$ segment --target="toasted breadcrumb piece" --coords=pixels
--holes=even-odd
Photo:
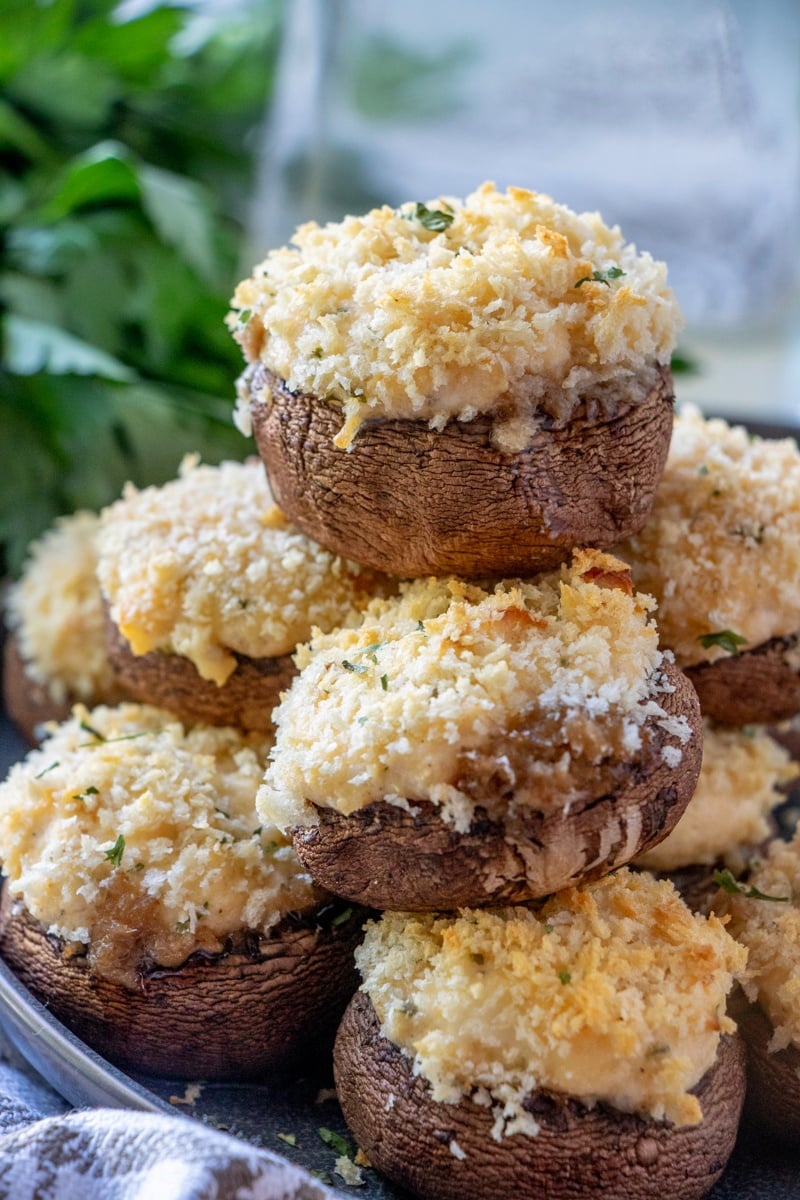
[[[342,407],[342,426],[336,445],[348,447],[364,419],[378,417],[421,419],[440,429],[451,417],[469,421],[482,412],[496,413],[496,442],[509,453],[523,448],[543,413],[566,423],[586,392],[611,380],[621,387],[625,403],[643,399],[646,391],[627,393],[626,383],[657,362],[668,364],[682,320],[674,295],[666,285],[666,267],[624,241],[618,228],[608,228],[597,213],[576,214],[543,194],[512,187],[501,193],[487,182],[465,200],[441,197],[425,206],[408,203],[395,210],[386,206],[321,227],[311,222],[297,229],[291,246],[275,249],[236,290],[229,324],[249,363],[260,361],[295,390],[309,392]],[[433,226],[419,215],[425,209],[440,216]],[[604,400],[613,411],[618,400],[612,391]]]

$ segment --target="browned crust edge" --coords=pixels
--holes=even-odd
[[[270,731],[273,727],[271,717],[282,691],[286,690],[297,672],[290,654],[268,658],[250,658],[236,653],[237,667],[222,687],[203,678],[189,659],[179,654],[154,651],[136,656],[111,618],[106,605],[105,620],[107,653],[116,677],[129,694],[141,702],[164,708],[184,721],[233,726],[246,731]]]
[[[218,955],[193,954],[180,968],[142,967],[136,991],[92,973],[84,953],[66,952],[61,940],[48,936],[22,905],[13,903],[4,884],[0,912],[0,952],[26,987],[80,1038],[119,1067],[174,1077],[219,1080],[253,1077],[285,1064],[321,1038],[331,1038],[343,1009],[358,984],[352,953],[360,940],[365,913],[354,910],[345,916],[341,906],[318,909],[309,914],[286,915],[267,935],[245,932]]]
[[[745,1108],[745,1116],[747,1123],[797,1147],[800,1137],[800,1050],[793,1044],[780,1051],[771,1052],[766,1048],[774,1033],[772,1023],[758,1004],[749,1004],[740,992],[732,1012],[747,1050],[747,1094]]]
[[[680,744],[660,727],[654,729],[647,761],[631,762],[627,785],[616,793],[595,795],[569,809],[545,814],[529,810],[513,825],[491,820],[478,810],[470,830],[462,835],[442,819],[439,809],[430,802],[413,802],[413,813],[381,801],[346,817],[329,808],[319,808],[319,825],[293,827],[290,831],[298,856],[317,883],[335,894],[370,907],[422,910],[515,903],[544,896],[567,886],[595,879],[626,863],[666,837],[684,811],[695,788],[702,756],[702,723],[696,695],[689,681],[671,664],[665,670],[675,690],[659,698],[668,715],[685,715],[694,732],[677,767],[670,769],[662,759],[661,748]]]
[[[754,723],[767,724],[788,719],[800,711],[800,639],[800,632],[773,638],[752,648],[711,663],[701,663],[684,669],[697,690],[703,714],[721,723],[739,726]],[[791,654],[795,661],[794,665],[786,657]]]
[[[630,405],[611,419],[590,419],[579,413],[562,429],[545,420],[524,451],[516,455],[503,454],[492,445],[493,418],[482,416],[469,423],[452,420],[440,431],[431,430],[426,421],[375,419],[364,422],[347,453],[332,442],[341,424],[341,411],[315,396],[294,392],[259,364],[245,375],[243,385],[250,393],[254,435],[277,501],[302,531],[330,550],[368,566],[402,577],[455,573],[466,576],[524,575],[558,566],[578,544],[609,548],[638,531],[647,519],[666,460],[672,427],[673,380],[667,367],[657,367],[656,383],[641,403]]]
[[[672,1200],[696,1200],[705,1195],[721,1175],[734,1146],[744,1094],[744,1050],[738,1038],[722,1038],[716,1061],[693,1091],[700,1101],[704,1119],[698,1126],[678,1127],[621,1112],[601,1103],[590,1109],[576,1100],[545,1091],[533,1094],[525,1104],[541,1128],[538,1136],[515,1135],[496,1142],[491,1138],[492,1112],[467,1098],[456,1104],[433,1102],[427,1080],[413,1074],[411,1060],[381,1035],[375,1008],[365,994],[356,992],[344,1016],[334,1046],[334,1068],[338,1095],[346,1121],[360,1146],[379,1170],[424,1200],[492,1200],[496,1197],[546,1196],[548,1200],[585,1200],[589,1196],[606,1200],[647,1200],[668,1196]],[[454,1141],[467,1156],[462,1162],[449,1149]]]

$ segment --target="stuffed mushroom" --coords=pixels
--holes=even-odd
[[[334,552],[402,577],[452,573],[467,576],[529,574],[564,562],[575,545],[609,546],[642,527],[667,455],[673,395],[669,363],[681,317],[662,264],[640,253],[593,213],[578,215],[543,194],[485,184],[463,202],[453,199],[386,207],[334,224],[301,226],[290,247],[274,250],[236,290],[230,324],[249,364],[240,383],[242,429],[254,430],[277,500],[300,529]]]
[[[298,855],[316,880],[336,894],[379,908],[427,909],[522,901],[604,874],[665,838],[689,801],[700,767],[702,728],[694,689],[659,649],[650,598],[633,593],[627,568],[609,555],[579,551],[569,566],[533,581],[511,581],[483,587],[458,580],[423,580],[404,586],[400,598],[372,602],[360,626],[317,636],[297,653],[301,671],[274,714],[277,732],[271,763],[256,802],[263,819],[291,832]]]
[[[488,1200],[499,1195],[545,1195],[552,1200],[608,1198],[695,1200],[712,1188],[733,1148],[744,1094],[743,1054],[725,1010],[726,997],[747,956],[716,919],[691,914],[669,883],[623,870],[601,881],[556,895],[542,905],[448,914],[387,913],[370,926],[357,958],[364,982],[342,1020],[334,1051],[337,1091],[349,1127],[375,1167],[425,1200]]]
[[[4,879],[0,926],[0,950],[25,984],[83,1039],[114,1062],[137,1070],[193,1078],[236,1078],[284,1063],[318,1035],[331,1031],[355,983],[351,953],[360,931],[360,914],[336,905],[305,875],[287,839],[258,820],[253,803],[268,747],[262,737],[225,728],[199,726],[187,731],[169,712],[131,704],[89,711],[80,708],[0,784],[0,838]]]

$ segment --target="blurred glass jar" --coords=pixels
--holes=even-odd
[[[484,178],[543,191],[576,210],[597,209],[629,239],[669,264],[670,279],[688,320],[682,362],[698,372],[681,375],[679,394],[715,411],[800,419],[800,3],[796,0],[651,0],[571,0],[567,6],[515,0],[407,0],[391,6],[376,0],[290,0],[277,94],[266,144],[252,226],[254,257],[287,240],[300,221],[336,219],[381,203],[469,193]]]

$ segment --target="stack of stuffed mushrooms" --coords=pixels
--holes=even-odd
[[[590,214],[577,215],[537,193],[485,185],[464,202],[412,203],[297,231],[293,245],[273,252],[237,290],[231,324],[249,363],[239,385],[239,425],[255,432],[261,463],[206,468],[189,459],[172,485],[124,495],[89,532],[87,594],[53,646],[45,542],[12,597],[6,702],[30,728],[53,700],[106,701],[107,671],[128,702],[76,710],[0,787],[0,853],[6,878],[1,947],[30,985],[85,1036],[122,1061],[175,1071],[159,1054],[173,1035],[151,1015],[171,1001],[170,1020],[189,1030],[178,1067],[189,1075],[251,1073],[297,1052],[299,1041],[342,1009],[365,906],[377,910],[355,955],[362,982],[339,1027],[334,1056],[339,1101],[362,1151],[391,1178],[430,1200],[540,1192],[556,1199],[705,1195],[732,1152],[744,1094],[744,1056],[726,1002],[737,978],[760,1008],[743,1009],[766,1076],[783,1054],[790,1072],[800,1051],[800,843],[772,845],[752,881],[739,882],[795,770],[762,726],[800,710],[800,459],[793,444],[759,442],[690,411],[675,420],[669,363],[681,319],[663,267]],[[139,1033],[122,1051],[113,1018],[134,1009]],[[98,628],[107,640],[91,675],[74,645],[95,646]],[[689,908],[668,874],[691,869],[694,889]]]

